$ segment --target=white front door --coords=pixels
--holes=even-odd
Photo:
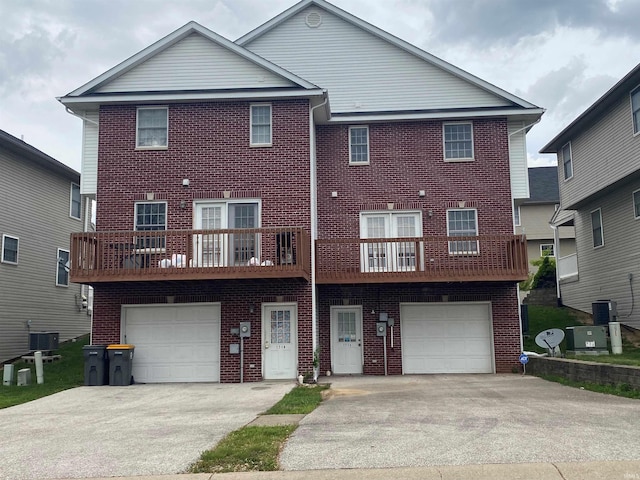
[[[362,306],[354,306],[352,307],[331,307],[331,347],[332,369],[335,374],[362,374],[363,357],[362,336]]]
[[[268,379],[295,379],[297,374],[297,304],[264,304],[262,318],[263,330],[263,378]]]

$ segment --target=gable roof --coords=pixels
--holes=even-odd
[[[118,92],[100,93],[99,90],[119,78],[169,49],[181,41],[194,34],[201,36],[237,56],[261,68],[267,73],[277,76],[291,83],[292,88],[316,92],[320,90],[317,86],[249,51],[195,22],[191,21],[182,27],[146,48],[85,84],[59,99],[64,104],[74,103],[82,97],[87,97],[95,95],[106,97],[129,92]],[[144,94],[154,93],[148,91]],[[165,94],[170,93],[164,90]]]
[[[557,204],[560,202],[559,193],[557,166],[545,167],[529,168],[528,173],[530,189],[530,197],[522,203],[522,205],[533,204]]]
[[[482,89],[510,102],[517,107],[535,110],[541,115],[545,110],[520,98],[453,65],[448,63],[389,33],[335,6],[324,0],[303,0],[235,41],[238,45],[245,46],[267,33],[310,6],[315,6],[329,12],[347,22],[437,67]]]
[[[41,151],[29,144],[0,129],[0,148],[11,152],[22,160],[26,160],[66,177],[77,183],[80,183],[80,173]]]
[[[606,110],[623,95],[628,95],[631,90],[640,85],[640,64],[634,68],[618,82],[559,133],[540,150],[540,153],[556,153],[578,132],[586,128],[592,123],[596,122],[601,114]]]

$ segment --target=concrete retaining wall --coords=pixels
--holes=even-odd
[[[578,361],[569,359],[538,357],[530,357],[529,362],[526,366],[527,373],[538,375],[549,375],[560,376],[576,382],[587,382],[605,385],[614,385],[627,384],[636,389],[640,389],[640,367],[616,365],[585,361]]]

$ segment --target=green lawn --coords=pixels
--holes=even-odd
[[[579,360],[591,361],[595,362],[612,364],[625,365],[640,366],[640,348],[636,347],[629,343],[623,341],[623,353],[618,355],[597,355],[599,356],[581,355],[577,356],[571,355],[567,355],[567,358],[571,358]],[[611,351],[610,346],[609,349]]]
[[[35,365],[22,362],[16,362],[14,368],[14,383],[10,386],[0,385],[0,409],[24,403],[84,384],[84,361],[82,347],[90,342],[88,335],[75,342],[69,342],[62,344],[56,354],[60,354],[62,358],[52,363],[44,363],[44,383],[40,385],[36,384]],[[32,372],[32,384],[27,386],[18,386],[14,384],[18,369],[30,368]]]
[[[275,405],[268,410],[265,414],[307,414],[314,410],[322,400],[322,391],[327,389],[329,385],[317,385],[308,387],[297,387],[288,393]]]
[[[560,307],[552,307],[528,305],[529,315],[529,336],[524,338],[523,343],[525,351],[532,351],[546,354],[547,350],[536,345],[535,338],[537,334],[547,329],[556,328],[563,330],[568,326],[582,325],[573,311],[569,309]],[[566,352],[566,339],[559,345],[562,352]]]

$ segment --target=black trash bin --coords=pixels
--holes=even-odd
[[[106,350],[106,345],[87,345],[83,347],[84,363],[84,385],[89,386],[94,386],[107,385],[109,379],[108,374]]]
[[[115,344],[106,347],[109,361],[109,385],[116,386],[129,386],[132,382],[132,364],[134,353],[134,345],[124,344]]]

